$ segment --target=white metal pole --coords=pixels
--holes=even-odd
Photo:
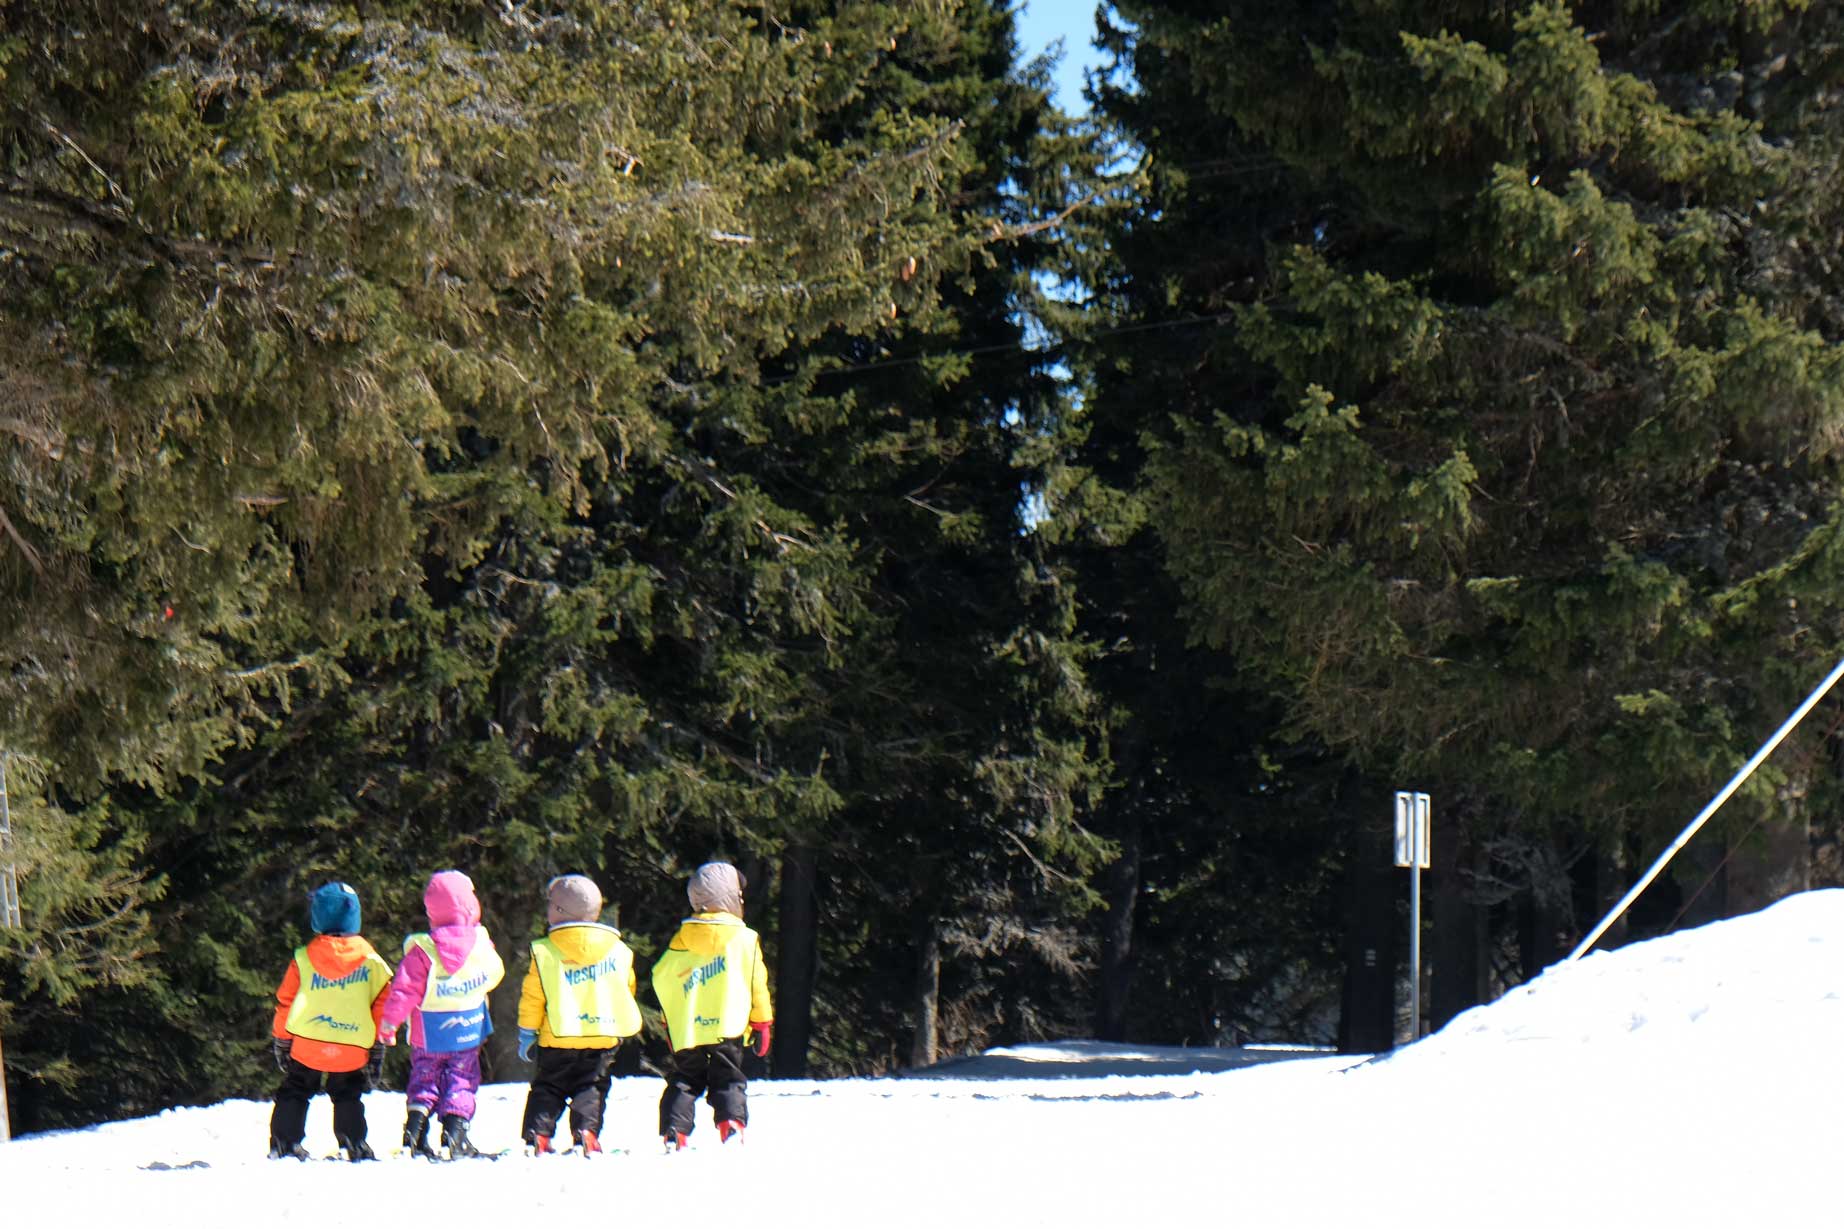
[[[1567,957],[1566,962],[1572,962],[1582,957],[1657,876],[1671,859],[1715,812],[1748,778],[1844,674],[1844,660],[1841,660],[1823,681],[1662,853],[1643,876]]]
[[[0,929],[21,927],[22,923],[10,823],[10,810],[6,772],[6,757],[0,753]]]
[[[1411,1023],[1411,1043],[1421,1038],[1421,978],[1422,974],[1420,950],[1421,894],[1421,869],[1419,856],[1411,865],[1411,924],[1410,947],[1411,980],[1410,991]]]

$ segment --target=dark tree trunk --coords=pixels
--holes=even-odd
[[[1791,895],[1809,890],[1813,885],[1809,812],[1802,796],[1783,801],[1776,815],[1738,844],[1726,849],[1726,860],[1716,885],[1717,901],[1713,917],[1732,917],[1759,910]]]
[[[1426,952],[1431,976],[1426,1029],[1436,1031],[1462,1012],[1480,1004],[1487,996],[1486,976],[1488,968],[1485,950],[1486,912],[1471,896],[1476,850],[1457,821],[1439,822],[1438,815],[1434,827],[1434,846],[1431,871],[1425,873],[1432,882],[1432,930]],[[1424,899],[1428,894],[1428,883],[1424,881]]]
[[[1532,887],[1518,897],[1519,953],[1521,977],[1526,981],[1534,979],[1564,954],[1558,942],[1561,925],[1557,910],[1544,893]]]
[[[777,1078],[804,1078],[808,1072],[808,1053],[811,1041],[813,995],[817,965],[817,928],[815,902],[817,852],[812,846],[790,844],[782,857],[778,954],[779,968],[776,972],[776,1016],[771,1070]]]
[[[743,879],[745,912],[751,926],[759,930],[762,928],[761,907],[767,905],[774,886],[771,880],[773,866],[765,859],[756,855],[746,855],[735,859],[734,863]],[[751,908],[751,901],[756,902],[757,907]]]
[[[1341,1053],[1375,1053],[1389,1050],[1394,1045],[1396,1012],[1395,1002],[1400,923],[1397,906],[1400,872],[1393,869],[1388,835],[1380,823],[1360,825],[1346,873],[1346,906],[1345,973],[1338,1038]],[[1386,814],[1378,805],[1376,815]]]
[[[933,918],[925,916],[918,926],[918,953],[914,999],[915,1027],[910,1064],[914,1068],[928,1067],[938,1059],[938,1017],[941,952],[939,928]]]
[[[1570,950],[1597,925],[1629,887],[1626,878],[1627,861],[1623,848],[1605,850],[1597,847],[1579,859],[1573,867],[1572,880],[1575,927]],[[1603,936],[1597,940],[1594,950],[1610,950],[1627,942],[1627,917],[1623,915],[1611,924]]]
[[[519,903],[481,892],[482,921],[492,935],[505,967],[504,981],[489,996],[489,1016],[493,1030],[481,1047],[482,1082],[522,1081],[529,1077],[530,1069],[517,1059],[517,1014],[523,980],[530,964],[530,942],[525,937],[531,920],[531,904],[523,901]]]
[[[1141,882],[1142,828],[1138,807],[1130,804],[1119,838],[1120,857],[1108,868],[1106,888],[1108,907],[1103,929],[1099,963],[1095,1030],[1098,1040],[1125,1042],[1134,962],[1133,934],[1138,892]]]

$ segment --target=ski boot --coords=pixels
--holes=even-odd
[[[688,1138],[686,1133],[668,1131],[663,1136],[664,1149],[667,1154],[685,1150],[688,1146]]]
[[[721,1142],[728,1143],[733,1137],[740,1146],[745,1142],[744,1138],[745,1124],[739,1120],[729,1119],[716,1122],[716,1128]]]
[[[555,1155],[555,1151],[552,1145],[552,1137],[548,1135],[535,1134],[529,1137],[527,1155],[534,1156]]]
[[[435,1160],[440,1158],[428,1142],[429,1122],[428,1112],[422,1109],[412,1108],[407,1112],[403,1135],[403,1146],[409,1154]]]
[[[442,1116],[442,1145],[450,1160],[481,1156],[480,1152],[470,1139],[468,1133],[469,1124],[467,1119],[458,1114],[453,1113]]]
[[[339,1142],[341,1149],[345,1152],[347,1160],[353,1162],[377,1160],[375,1152],[365,1139],[354,1140],[349,1138],[342,1138]]]
[[[585,1157],[592,1154],[598,1154],[602,1152],[597,1133],[591,1130],[582,1130],[575,1133],[575,1137],[577,1149]]]
[[[268,1155],[268,1159],[292,1159],[306,1162],[312,1158],[302,1145],[300,1141],[285,1144],[281,1141],[272,1139]]]

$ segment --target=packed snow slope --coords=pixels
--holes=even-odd
[[[0,1225],[231,1227],[637,1225],[647,1229],[794,1226],[1341,1226],[1772,1226],[1844,1224],[1839,1096],[1844,1090],[1844,890],[1794,896],[1763,912],[1563,965],[1418,1044],[1379,1060],[1071,1045],[1020,1048],[936,1068],[921,1078],[755,1084],[748,1142],[721,1146],[705,1120],[685,1153],[663,1156],[653,1136],[658,1080],[618,1080],[602,1138],[622,1154],[433,1164],[404,1158],[361,1164],[264,1160],[268,1103],[242,1100],[0,1146]],[[514,1142],[525,1089],[501,1084],[484,1090],[474,1135],[484,1144]],[[387,1147],[400,1133],[402,1094],[379,1091],[367,1097],[374,1142]],[[310,1116],[309,1149],[332,1152],[328,1106],[317,1098]]]

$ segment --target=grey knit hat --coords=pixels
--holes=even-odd
[[[599,918],[603,904],[602,896],[596,884],[584,875],[570,874],[554,878],[547,887],[547,924],[553,926],[568,922],[593,922]]]
[[[694,912],[723,911],[740,917],[743,912],[742,894],[744,885],[742,877],[734,866],[726,862],[709,862],[700,866],[693,874],[688,884],[688,897]]]

